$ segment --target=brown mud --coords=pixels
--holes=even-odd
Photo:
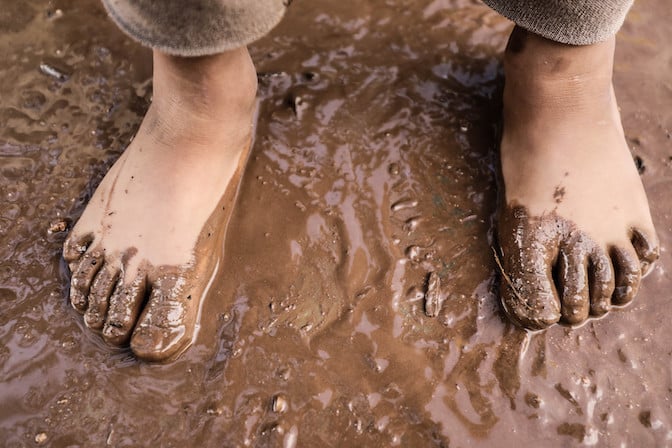
[[[220,274],[204,307],[202,326],[194,345],[169,365],[138,362],[128,350],[113,349],[89,330],[67,300],[68,273],[60,254],[65,234],[108,168],[117,159],[139,125],[151,95],[151,54],[122,36],[94,0],[3,2],[0,14],[0,247],[0,436],[3,446],[357,446],[666,445],[672,444],[672,360],[669,300],[672,232],[672,87],[669,80],[672,51],[661,44],[672,39],[664,0],[638,1],[618,38],[615,82],[625,130],[644,181],[662,246],[661,257],[631,305],[574,329],[561,326],[530,334],[506,322],[497,303],[496,267],[491,249],[496,203],[495,166],[502,77],[500,57],[511,25],[479,3],[465,0],[294,2],[281,26],[251,48],[259,72],[261,105],[257,134],[228,233]]]

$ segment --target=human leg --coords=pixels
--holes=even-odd
[[[658,256],[658,244],[645,193],[625,139],[612,84],[615,38],[611,36],[600,42],[605,30],[618,29],[630,2],[621,2],[620,6],[602,15],[592,10],[592,19],[583,17],[595,26],[592,34],[583,27],[550,32],[539,22],[534,30],[551,37],[576,35],[578,40],[561,43],[517,26],[512,33],[505,55],[504,123],[500,154],[504,187],[503,201],[499,213],[498,233],[502,274],[501,298],[504,310],[513,321],[526,328],[541,329],[559,321],[576,324],[607,312],[612,306],[628,303],[636,295],[640,280]],[[504,11],[517,2],[485,1]],[[594,4],[599,2],[565,2],[571,11],[579,3]],[[562,8],[556,8],[548,14],[562,14]],[[527,25],[537,23],[528,18]]]
[[[256,72],[246,48],[234,46],[216,54],[193,57],[176,56],[154,49],[153,100],[136,136],[102,181],[64,245],[64,256],[72,272],[70,299],[73,306],[83,314],[86,325],[102,332],[103,338],[114,345],[130,344],[137,357],[149,360],[164,360],[181,352],[191,343],[201,304],[218,262],[221,244],[234,200],[238,182],[251,143],[256,90]],[[201,54],[202,47],[174,47],[176,52]]]

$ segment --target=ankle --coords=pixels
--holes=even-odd
[[[144,134],[161,146],[212,147],[224,143],[229,146],[236,141],[241,147],[251,137],[256,100],[257,82],[256,71],[246,48],[242,48],[211,56],[184,58],[154,52],[153,99],[143,123]]]
[[[508,103],[514,103],[516,108],[523,106],[535,110],[553,108],[564,114],[567,110],[579,111],[585,109],[603,108],[612,102],[611,90],[615,39],[586,46],[574,46],[554,42],[516,26],[511,34],[504,57],[504,65],[506,81],[504,93],[505,110]]]
[[[186,112],[204,120],[218,120],[223,117],[246,115],[253,113],[257,90],[257,78],[255,69],[247,49],[241,48],[214,55],[199,57],[177,57],[154,51],[153,103],[162,109],[178,109],[182,113]]]

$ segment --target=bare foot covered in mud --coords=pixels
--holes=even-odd
[[[642,277],[659,256],[658,242],[643,187],[625,139],[612,86],[614,40],[589,46],[577,47],[555,43],[515,27],[505,54],[504,128],[501,146],[502,173],[504,178],[505,198],[499,212],[498,236],[501,254],[499,262],[502,273],[501,300],[506,314],[516,323],[528,329],[541,329],[560,321],[569,324],[579,324],[591,316],[603,316],[612,306],[628,304],[636,294]]]
[[[251,141],[256,90],[256,74],[246,48],[213,56],[194,58],[177,58],[154,52],[153,101],[134,140],[104,178],[64,245],[64,256],[72,272],[70,301],[77,310],[83,313],[86,326],[101,331],[105,341],[118,346],[129,344],[137,357],[148,360],[164,360],[180,353],[192,342],[201,304],[219,260],[224,236],[242,169]]]

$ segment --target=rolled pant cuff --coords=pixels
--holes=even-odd
[[[179,56],[200,56],[219,53],[247,45],[264,36],[280,21],[286,10],[286,0],[102,0],[111,19],[129,36],[144,45],[168,54]]]
[[[482,0],[489,6],[521,27],[541,36],[557,42],[574,45],[588,45],[606,40],[615,35],[622,25],[626,15],[634,0]]]

